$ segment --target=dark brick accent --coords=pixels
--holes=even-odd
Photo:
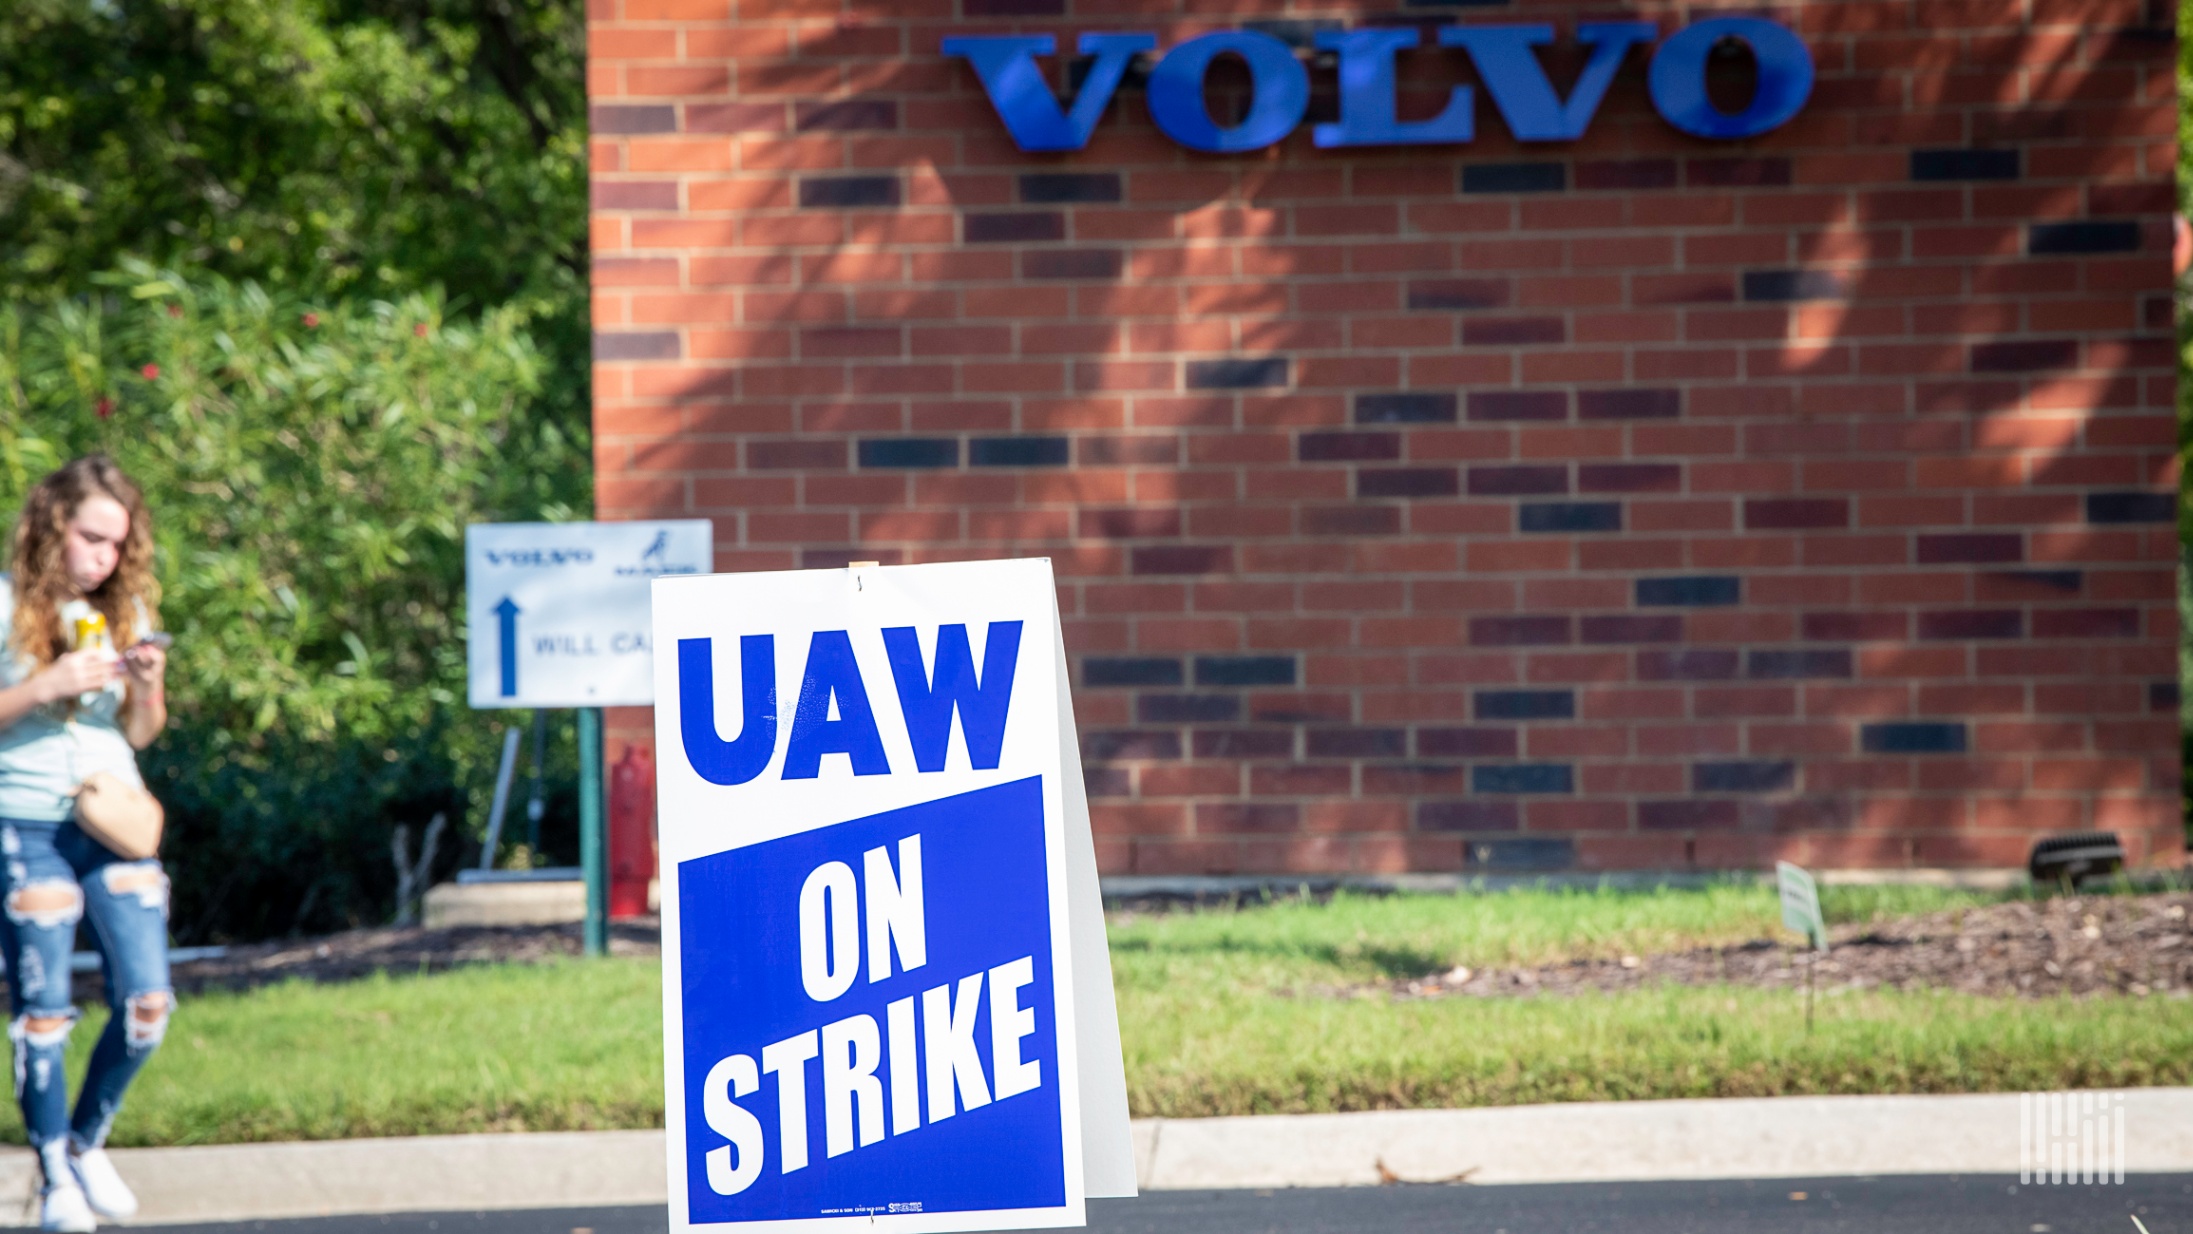
[[[1964,149],[1913,150],[1910,155],[1910,178],[1916,181],[2014,180],[2020,177],[2020,157],[2018,149]]]
[[[1463,165],[1460,174],[1460,191],[1464,193],[1540,193],[1565,191],[1567,184],[1566,165],[1558,162],[1519,162],[1509,163]]]
[[[1908,622],[1904,614],[1896,612],[1815,612],[1804,614],[1801,620],[1801,638],[1814,641],[1869,641],[1900,640],[1908,635]]]
[[[955,438],[872,438],[859,441],[857,457],[861,468],[892,469],[918,468],[923,469],[957,467],[960,458],[959,441]]]
[[[1018,176],[1019,197],[1023,203],[1033,204],[1108,203],[1119,202],[1123,199],[1122,178],[1118,173],[1029,173]]]
[[[1573,792],[1573,768],[1566,764],[1539,763],[1535,764],[1502,764],[1474,766],[1471,770],[1471,790],[1480,794],[1563,794]]]
[[[1306,754],[1312,758],[1397,758],[1406,756],[1407,732],[1402,729],[1365,728],[1309,728],[1305,734]]]
[[[1679,830],[1733,828],[1740,824],[1739,802],[1723,799],[1675,799],[1640,801],[1637,806],[1638,822],[1641,827],[1653,830]]]
[[[1224,389],[1285,388],[1290,381],[1290,361],[1285,357],[1259,357],[1193,361],[1186,363],[1186,383],[1188,389]]]
[[[1794,179],[1791,160],[1781,157],[1759,157],[1755,158],[1692,158],[1686,164],[1687,183],[1693,187],[1757,187],[1790,185]]]
[[[1584,420],[1677,418],[1681,415],[1682,395],[1679,389],[1659,388],[1637,388],[1631,389],[1583,390],[1577,392],[1578,416]]]
[[[1417,806],[1416,817],[1418,830],[1432,832],[1512,832],[1520,829],[1520,806],[1513,801],[1452,800],[1422,802]]]
[[[1485,279],[1439,279],[1435,280],[1413,280],[1407,286],[1406,303],[1409,310],[1473,310],[1502,307],[1509,303],[1509,284],[1503,280]]]
[[[1182,514],[1178,508],[1083,509],[1078,513],[1079,533],[1087,537],[1114,539],[1177,537],[1182,533]]]
[[[1347,507],[1313,507],[1302,510],[1300,517],[1300,530],[1303,535],[1347,536],[1388,535],[1398,534],[1401,529],[1401,509],[1395,506],[1351,506]]]
[[[1742,299],[1753,302],[1786,302],[1845,299],[1850,295],[1851,287],[1847,276],[1836,271],[1797,269],[1747,271],[1742,276]]]
[[[1096,466],[1169,465],[1178,461],[1179,443],[1176,436],[1109,437],[1085,436],[1080,438],[1078,447],[1080,462],[1085,465]]]
[[[676,359],[682,355],[678,334],[670,331],[646,331],[642,332],[597,332],[593,335],[592,356],[597,361]]]
[[[1739,654],[1733,649],[1707,648],[1689,648],[1673,650],[1639,650],[1636,659],[1638,679],[1646,681],[1729,680],[1738,676]]]
[[[1468,397],[1468,419],[1473,422],[1488,421],[1556,421],[1566,419],[1568,410],[1568,397],[1565,392],[1534,390],[1473,391]]]
[[[974,438],[968,444],[968,461],[971,466],[986,467],[1035,467],[1066,466],[1070,461],[1070,440],[1063,436],[1025,436],[1012,437]]]
[[[746,443],[746,466],[752,470],[841,470],[847,465],[847,443],[842,439],[797,439],[793,440],[754,440]]]
[[[1525,503],[1519,507],[1519,530],[1528,533],[1576,533],[1621,531],[1623,522],[1621,504],[1616,502],[1570,502],[1566,503]]]
[[[1963,723],[1941,722],[1893,722],[1863,725],[1861,732],[1861,746],[1866,753],[1961,753],[1967,749],[1967,728]]]
[[[1031,250],[1020,255],[1023,276],[1030,279],[1067,280],[1085,279],[1116,280],[1123,275],[1123,255],[1116,249],[1085,249],[1081,250]]]
[[[620,105],[598,104],[589,108],[589,128],[592,133],[605,136],[667,133],[677,131],[676,109],[669,105]]]
[[[1746,499],[1744,503],[1744,523],[1748,530],[1780,530],[1846,528],[1849,524],[1849,502],[1846,498]]]
[[[1297,682],[1297,662],[1293,656],[1198,656],[1194,658],[1195,682],[1200,687],[1224,686],[1237,687],[1291,685]]]
[[[1576,865],[1575,842],[1566,838],[1533,837],[1480,840],[1464,844],[1465,868],[1491,873],[1564,870]]]
[[[2136,638],[2142,633],[2141,613],[2132,607],[2111,609],[2036,610],[2033,615],[2033,635],[2037,638]]]
[[[1575,169],[1575,182],[1578,190],[1657,189],[1676,187],[1678,166],[1674,159],[1645,159],[1641,160],[1579,162]]]
[[[1298,830],[1300,823],[1300,807],[1290,803],[1222,803],[1206,802],[1195,805],[1195,824],[1199,834],[1249,833],[1254,834],[1283,834]]]
[[[1089,657],[1083,660],[1083,683],[1088,687],[1177,686],[1184,683],[1182,662],[1177,658],[1129,657]]]
[[[2035,223],[2028,226],[2028,253],[2034,255],[2086,254],[2138,251],[2141,246],[2140,224],[2133,221],[2090,221]]]
[[[843,99],[826,101],[803,101],[795,104],[795,129],[802,132],[833,131],[893,130],[899,127],[898,105],[895,101],[879,99]]]
[[[1638,579],[1635,584],[1636,604],[1640,607],[1699,606],[1735,605],[1741,602],[1741,580],[1734,576],[1678,576]]]
[[[1138,575],[1192,575],[1230,572],[1234,565],[1231,545],[1183,545],[1179,546],[1145,546],[1131,549],[1131,572]]]
[[[1459,482],[1456,468],[1413,468],[1365,469],[1358,472],[1356,478],[1357,496],[1365,498],[1404,498],[1454,496],[1458,493]]]
[[[854,177],[813,177],[801,179],[798,186],[798,201],[801,208],[895,207],[901,202],[900,180],[892,176],[858,176]]]
[[[1053,241],[1065,239],[1065,215],[1057,211],[1024,211],[1020,212],[975,214],[963,216],[964,239],[968,243],[1007,243]]]
[[[1462,342],[1472,346],[1506,346],[1561,343],[1567,341],[1566,320],[1556,317],[1532,317],[1528,318],[1466,318],[1462,327]]]
[[[2087,522],[2099,524],[2148,523],[2172,523],[2177,519],[2177,497],[2172,492],[2100,492],[2088,494],[2084,500]]]
[[[2078,594],[2083,587],[2084,573],[2078,570],[2018,570],[2014,571],[1990,571],[1980,576],[1988,579],[2046,589],[2068,596]]]
[[[2023,538],[2015,533],[1958,533],[1917,536],[1917,564],[2013,563],[2023,561]]]
[[[1766,679],[1848,678],[1853,675],[1853,657],[1848,649],[1757,649],[1747,653],[1747,677]]]
[[[1091,797],[1131,797],[1133,776],[1127,769],[1083,765],[1084,792]]]
[[[1581,642],[1588,644],[1622,644],[1679,641],[1683,636],[1683,617],[1673,614],[1617,614],[1585,616],[1580,619]]]
[[[1678,492],[1682,486],[1682,470],[1680,464],[1640,463],[1579,463],[1577,471],[1578,489],[1582,492]]]
[[[1193,734],[1193,753],[1196,758],[1291,758],[1294,754],[1294,737],[1292,729],[1261,728],[1257,729],[1228,729],[1199,731]]]
[[[1140,723],[1191,723],[1232,721],[1240,718],[1241,700],[1238,695],[1146,694],[1136,699],[1137,718]]]
[[[2182,693],[2180,683],[2176,681],[2152,681],[2148,688],[2148,703],[2150,711],[2161,712],[2175,712],[2180,710]]]
[[[1969,366],[1972,372],[2030,372],[2077,367],[2079,351],[2078,342],[2073,339],[2041,339],[1971,345]]]
[[[1297,458],[1304,462],[1376,461],[1398,460],[1401,454],[1401,438],[1395,433],[1330,431],[1332,432],[1304,432],[1297,441]]]
[[[1470,645],[1477,646],[1567,645],[1572,642],[1571,619],[1566,615],[1553,614],[1482,616],[1470,618],[1468,626]]]
[[[1360,424],[1385,423],[1451,423],[1457,420],[1458,398],[1452,392],[1400,392],[1359,394],[1355,401],[1355,421]]]
[[[1471,466],[1468,471],[1468,492],[1474,496],[1522,496],[1564,494],[1569,491],[1568,468],[1564,465]]]
[[[1155,760],[1178,760],[1182,755],[1182,746],[1179,734],[1175,731],[1126,730],[1085,732],[1082,736],[1082,747],[1085,758],[1098,761],[1138,759]]]
[[[1517,730],[1504,728],[1425,728],[1417,732],[1417,752],[1420,757],[1487,758],[1513,758],[1518,750]]]
[[[1792,761],[1738,760],[1730,761],[1701,762],[1692,766],[1692,791],[1703,793],[1742,793],[1784,791],[1795,786],[1796,764]]]
[[[1503,691],[1479,691],[1473,696],[1474,716],[1479,721],[1498,720],[1571,719],[1575,715],[1574,694],[1569,690],[1507,690]]]
[[[1066,13],[1066,0],[963,0],[963,15],[969,18],[1062,16]]]
[[[1950,610],[1920,613],[1918,620],[1918,634],[1921,639],[1936,640],[2009,639],[2021,637],[2023,632],[2022,614],[2016,610]]]

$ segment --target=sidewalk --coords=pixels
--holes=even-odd
[[[1458,1110],[1138,1121],[1134,1127],[1139,1175],[1146,1189],[1278,1188],[1460,1182],[1483,1184],[1884,1175],[2018,1175],[2021,1108],[2016,1094],[1947,1096],[1813,1097],[1578,1104]],[[471,1136],[119,1150],[113,1155],[145,1205],[135,1224],[232,1221],[368,1213],[663,1204],[666,1196],[660,1131]],[[2128,1090],[2125,1096],[2126,1170],[2138,1173],[2193,1173],[2193,1088]],[[0,1156],[0,1195],[30,1196],[36,1180],[27,1151]]]

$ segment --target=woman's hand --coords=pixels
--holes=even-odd
[[[39,686],[40,702],[49,703],[103,689],[114,680],[121,664],[121,657],[111,650],[102,648],[91,648],[62,655],[33,679]]]
[[[165,649],[150,643],[143,643],[131,648],[122,656],[122,663],[134,692],[158,692],[163,688],[166,657]]]

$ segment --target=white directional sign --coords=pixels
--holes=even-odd
[[[655,584],[656,714],[663,890],[665,1057],[671,1227],[901,1234],[1082,1225],[1085,1197],[1135,1193],[1132,1145],[1097,875],[1049,561],[1019,560],[672,578]]]
[[[475,708],[546,708],[644,705],[653,702],[649,585],[659,576],[709,573],[713,564],[712,525],[707,519],[645,522],[544,524],[476,524],[466,528],[469,704]]]

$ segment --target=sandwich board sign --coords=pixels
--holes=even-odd
[[[643,522],[476,524],[466,527],[468,701],[474,709],[595,707],[649,704],[654,699],[648,616],[651,581],[658,576],[705,573],[713,566],[713,524],[705,519]]]
[[[999,1230],[1084,1225],[1084,1197],[1135,1194],[1126,1096],[1094,855],[1049,560],[1026,559],[656,579],[653,610],[662,902],[668,1173],[671,1229],[927,1231]]]

